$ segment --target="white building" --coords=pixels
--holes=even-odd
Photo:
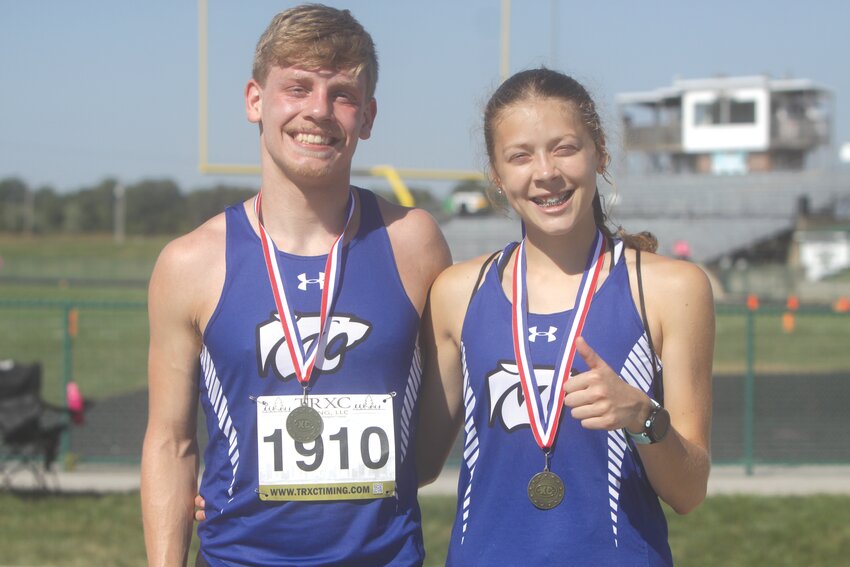
[[[625,149],[629,157],[645,157],[645,169],[650,172],[736,174],[763,171],[804,169],[807,155],[820,146],[828,145],[830,141],[832,96],[829,90],[804,79],[774,79],[763,76],[675,80],[672,86],[648,92],[623,93],[617,96]]]
[[[810,281],[818,281],[826,277],[850,268],[850,231],[836,229],[834,230],[808,231],[802,231],[795,234],[795,240],[799,250],[800,262],[805,271],[806,278]]]

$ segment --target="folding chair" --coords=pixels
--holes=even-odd
[[[29,470],[33,476],[36,490],[49,490],[48,476],[58,455],[61,435],[68,423],[66,408],[47,403],[41,397],[41,367],[40,363],[24,364],[9,360],[0,361],[0,474],[2,474],[4,487],[10,488],[15,474],[22,470]]]

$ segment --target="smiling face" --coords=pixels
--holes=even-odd
[[[568,234],[577,229],[590,230],[595,226],[592,203],[596,188],[596,176],[603,171],[605,157],[596,144],[574,104],[559,98],[531,96],[519,100],[503,108],[493,122],[491,162],[496,184],[501,187],[509,203],[524,221],[529,236],[538,233],[554,236]]]
[[[295,66],[272,66],[263,84],[252,79],[246,87],[246,108],[249,121],[260,124],[261,140],[261,159],[265,174],[269,168],[276,169],[287,179],[299,185],[311,184],[319,181],[324,184],[343,183],[347,187],[352,159],[359,140],[369,138],[376,111],[376,103],[367,93],[366,78],[348,71],[323,69],[310,70]]]

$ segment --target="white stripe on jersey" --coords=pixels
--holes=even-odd
[[[463,373],[464,401],[465,409],[465,432],[464,461],[469,473],[470,480],[466,490],[463,505],[463,518],[462,535],[467,530],[473,480],[476,465],[479,453],[479,448],[477,430],[474,421],[474,408],[476,404],[475,396],[469,382],[469,375],[466,360],[465,346],[461,343],[461,354]],[[463,544],[465,536],[461,535],[461,544]]]
[[[230,418],[228,404],[207,347],[203,346],[200,356],[200,363],[202,368],[208,399],[218,419],[218,425],[224,436],[230,440],[228,452],[232,468],[232,479],[227,492],[232,499],[236,476],[239,463],[239,452],[236,440],[237,440],[236,429]]]

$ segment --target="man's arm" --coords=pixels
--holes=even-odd
[[[379,197],[378,201],[391,243],[396,264],[404,289],[420,316],[422,316],[430,287],[439,274],[452,264],[451,251],[434,218],[427,212],[421,209],[403,207],[390,203]]]
[[[451,265],[451,255],[447,244],[434,219],[425,210],[404,208],[379,198],[380,209],[392,244],[397,267],[407,295],[421,316],[420,341],[423,358],[423,377],[419,395],[419,417],[416,432],[416,450],[417,472],[420,486],[432,482],[438,475],[455,439],[460,422],[461,398],[460,359],[458,349],[442,328],[451,310],[440,300],[437,316],[440,330],[435,332],[435,313],[433,291],[429,300],[429,290],[439,275]],[[437,340],[449,342],[441,346],[439,361],[437,353]],[[439,294],[439,298],[448,297],[452,294]],[[450,287],[448,280],[443,289]]]
[[[197,290],[193,284],[191,266],[197,262],[191,245],[196,238],[185,237],[168,245],[158,260],[152,276],[149,291],[150,344],[148,365],[149,399],[148,424],[144,441],[142,459],[141,493],[145,540],[149,566],[184,565],[192,534],[193,498],[197,489],[198,449],[196,437],[197,389],[197,371],[201,341],[197,323]]]

